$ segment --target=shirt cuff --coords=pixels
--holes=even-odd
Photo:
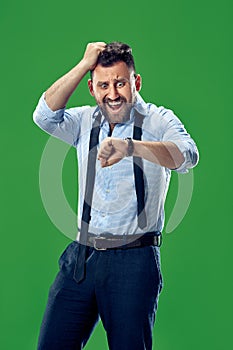
[[[55,111],[52,111],[47,104],[45,98],[45,92],[44,92],[41,97],[39,101],[37,109],[38,109],[37,112],[41,117],[42,120],[46,120],[46,119],[52,122],[58,123],[63,121],[65,108],[59,109]]]
[[[172,142],[176,145],[184,157],[184,161],[178,168],[174,169],[176,172],[183,173],[187,173],[189,168],[190,169],[192,168],[198,163],[199,157],[199,156],[197,148],[195,144],[187,141],[186,142],[184,141],[174,140],[176,141],[170,141]]]

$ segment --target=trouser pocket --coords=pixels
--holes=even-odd
[[[161,269],[160,255],[160,251],[158,247],[154,246],[150,246],[152,247],[149,247],[151,251],[153,264],[154,264],[154,267],[157,271],[157,275],[159,282],[159,294],[162,290],[163,286],[163,279]]]
[[[59,265],[60,271],[64,273],[66,276],[71,278],[73,277],[73,273],[75,266],[78,254],[79,247],[79,243],[75,241],[73,241],[68,245],[62,254],[59,259]]]

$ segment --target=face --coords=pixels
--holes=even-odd
[[[122,123],[129,119],[130,115],[130,111],[136,99],[136,92],[140,90],[141,86],[141,79],[139,75],[134,76],[134,71],[128,68],[126,64],[121,61],[109,67],[104,67],[100,65],[97,65],[93,73],[92,80],[88,81],[89,90],[91,94],[95,99],[106,119],[111,123]]]

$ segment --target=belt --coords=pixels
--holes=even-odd
[[[152,246],[156,246],[160,247],[162,243],[162,234],[159,232],[153,233],[155,232],[150,232],[142,235],[136,234],[138,235],[115,235],[110,237],[104,236],[99,236],[88,234],[88,244],[92,246],[97,250],[101,250],[122,249],[127,249],[139,247]]]

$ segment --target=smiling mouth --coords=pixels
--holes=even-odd
[[[112,110],[116,110],[120,109],[123,103],[123,101],[118,101],[120,102],[107,102],[107,104]]]
[[[120,99],[117,99],[113,101],[109,100],[106,100],[105,102],[108,107],[113,111],[118,111],[121,107],[123,105],[124,101],[121,97]]]

